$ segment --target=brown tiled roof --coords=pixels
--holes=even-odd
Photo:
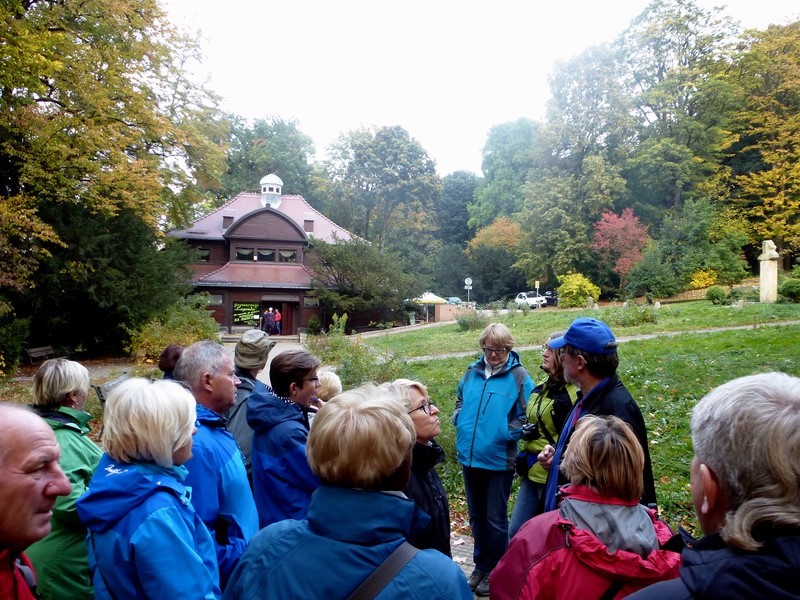
[[[311,275],[302,264],[274,264],[242,261],[244,262],[230,262],[210,273],[201,275],[195,271],[195,277],[193,281],[197,287],[245,287],[270,288],[310,289]]]
[[[223,216],[232,216],[234,222],[248,214],[262,208],[259,193],[241,193],[222,206],[197,220],[194,224],[187,229],[170,232],[171,235],[184,238],[195,239],[223,240]],[[334,242],[336,237],[340,240],[349,240],[355,237],[350,232],[339,226],[308,204],[303,197],[296,195],[283,195],[281,199],[281,203],[276,210],[290,218],[303,230],[305,220],[314,220],[314,231],[307,235],[329,242]]]

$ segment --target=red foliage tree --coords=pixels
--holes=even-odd
[[[593,242],[592,247],[604,261],[614,263],[613,271],[620,276],[622,285],[627,275],[642,258],[642,252],[648,239],[647,226],[643,225],[631,209],[627,207],[619,217],[611,211],[603,213],[600,220],[594,226]]]

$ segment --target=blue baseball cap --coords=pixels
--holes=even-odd
[[[549,341],[548,346],[553,349],[561,348],[567,345],[592,354],[612,354],[616,352],[618,344],[610,328],[604,322],[591,318],[576,318],[563,336]]]

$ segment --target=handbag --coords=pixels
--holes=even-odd
[[[349,597],[348,600],[371,600],[377,596],[400,571],[420,550],[406,541],[404,541]]]

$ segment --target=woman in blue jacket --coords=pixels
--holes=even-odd
[[[484,354],[468,367],[457,388],[457,398],[452,422],[456,428],[456,447],[458,460],[462,465],[470,522],[474,543],[473,553],[475,568],[469,579],[470,588],[479,596],[489,596],[489,574],[504,553],[508,544],[508,506],[518,442],[525,419],[527,403],[534,387],[533,381],[520,362],[519,355],[512,351],[515,341],[510,331],[504,324],[492,323],[485,328],[478,340]]]
[[[133,377],[116,387],[109,396],[105,410],[102,442],[106,450],[86,492],[77,502],[78,515],[88,530],[89,564],[92,571],[96,598],[117,600],[155,598],[217,599],[221,597],[216,556],[211,535],[191,505],[191,489],[182,484],[187,472],[182,465],[191,457],[192,437],[195,432],[195,401],[191,394],[178,384],[167,380],[151,381]]]

